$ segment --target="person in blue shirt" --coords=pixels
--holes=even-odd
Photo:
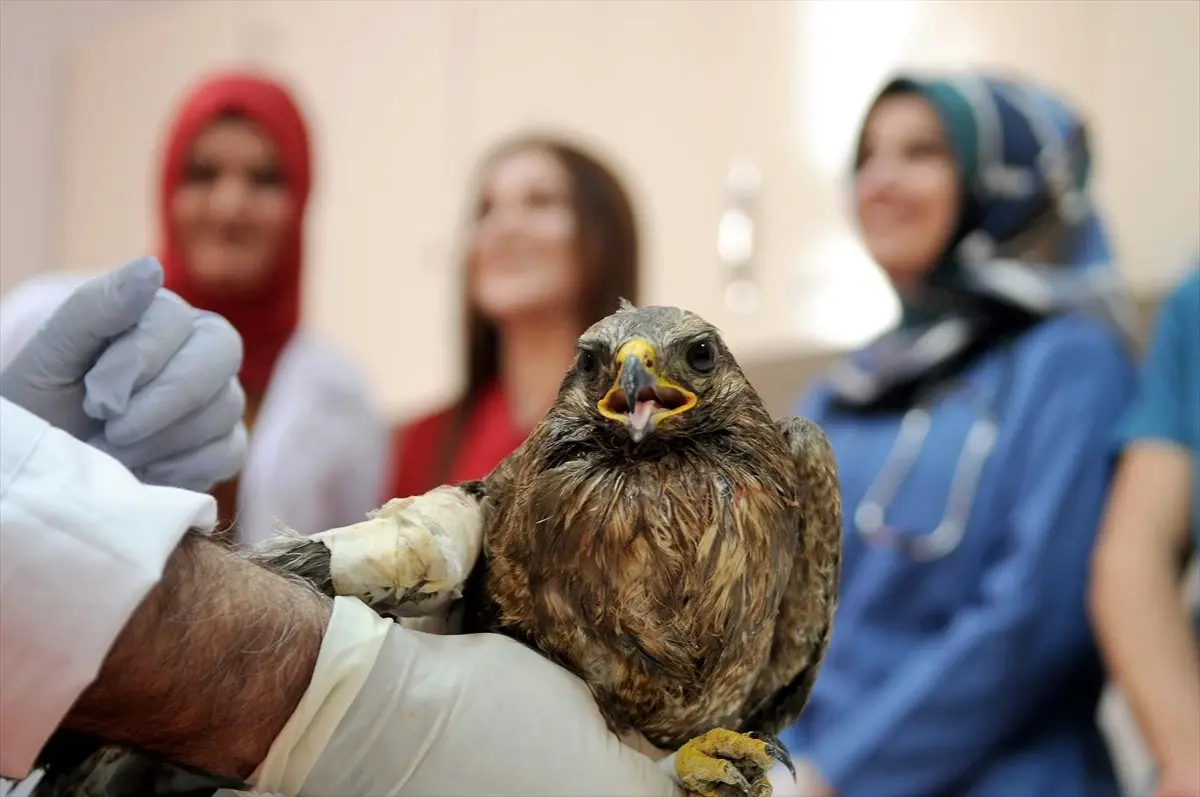
[[[1121,456],[1094,559],[1090,600],[1093,619],[1107,659],[1158,764],[1157,797],[1200,797],[1200,630],[1189,624],[1180,593],[1179,577],[1189,554],[1200,550],[1200,271],[1198,267],[1167,297],[1160,310],[1143,372],[1139,395],[1122,422],[1116,437]]]
[[[1093,720],[1104,677],[1084,606],[1088,566],[1110,477],[1109,440],[1134,391],[1136,369],[1129,323],[1131,306],[1110,263],[1108,241],[1088,194],[1089,154],[1085,125],[1064,102],[1035,86],[997,76],[957,73],[934,79],[895,77],[872,104],[860,135],[854,171],[855,208],[865,245],[897,289],[904,310],[901,325],[824,374],[797,411],[824,427],[837,457],[846,518],[842,580],[832,640],[806,711],[781,737],[801,766],[799,783],[772,775],[777,793],[861,797],[1116,797],[1118,785],[1102,734]]]

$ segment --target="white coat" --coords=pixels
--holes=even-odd
[[[160,578],[168,558],[188,528],[211,530],[217,515],[212,497],[172,488],[145,486],[111,457],[54,428],[18,406],[0,398],[0,706],[0,774],[15,778],[25,777],[42,747],[84,689],[93,681],[112,644],[141,601]]]
[[[288,344],[277,363],[249,440],[247,461],[241,475],[238,515],[239,542],[252,545],[272,535],[277,522],[300,533],[308,534],[360,522],[367,512],[381,504],[388,460],[388,426],[374,407],[354,365],[338,351],[300,331]],[[0,302],[0,370],[69,294],[92,276],[75,273],[54,273],[37,276],[13,288]]]

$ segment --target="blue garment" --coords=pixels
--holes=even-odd
[[[1120,449],[1137,440],[1157,440],[1173,443],[1189,453],[1195,464],[1193,475],[1192,527],[1195,550],[1200,553],[1200,268],[1198,268],[1165,299],[1159,312],[1149,351],[1143,367],[1138,397],[1118,428],[1117,439]]]
[[[962,374],[962,384],[933,405],[927,443],[887,511],[887,522],[907,535],[929,534],[943,518],[953,472],[979,407],[1003,396],[996,447],[983,471],[962,542],[951,554],[929,563],[917,563],[894,550],[871,545],[857,532],[853,514],[882,468],[897,437],[902,412],[863,414],[836,406],[827,385],[821,385],[798,411],[824,427],[838,460],[846,518],[842,585],[831,645],[804,715],[781,738],[795,757],[811,759],[840,797],[1018,797],[1116,797],[1119,788],[1094,716],[1103,678],[1083,606],[1088,562],[1110,476],[1110,437],[1133,392],[1135,360],[1111,327],[1078,315],[1044,321],[1004,349],[992,350]]]
[[[1132,396],[1136,372],[1128,331],[1131,305],[1112,267],[1107,237],[1088,193],[1090,156],[1082,122],[1061,100],[1034,86],[975,73],[930,80],[899,77],[883,91],[918,93],[938,112],[962,180],[963,200],[958,227],[940,259],[905,300],[905,324],[834,367],[799,411],[826,429],[839,465],[846,521],[841,591],[830,648],[803,716],[782,737],[794,756],[810,759],[840,797],[1114,797],[1119,787],[1094,716],[1104,678],[1084,607],[1088,566],[1112,471],[1112,435]],[[970,498],[962,540],[941,558],[919,561],[916,539],[927,541],[950,511],[954,478],[980,461],[967,437],[992,412],[996,417],[996,439]],[[899,545],[868,538],[875,525],[854,515],[881,476],[898,467],[893,452],[904,416],[917,405],[929,408],[929,434],[893,495],[882,499],[885,528],[901,536]],[[1027,252],[1038,252],[1051,263],[1027,262]]]

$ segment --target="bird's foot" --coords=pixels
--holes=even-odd
[[[716,728],[686,743],[675,755],[675,772],[681,786],[691,795],[698,797],[770,797],[772,789],[767,773],[777,761],[782,763],[795,774],[790,756],[783,744],[770,735],[756,732],[744,734],[721,728]]]

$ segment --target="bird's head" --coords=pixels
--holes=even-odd
[[[558,407],[578,418],[583,415],[639,444],[650,438],[686,437],[723,428],[749,402],[760,403],[716,329],[693,312],[671,307],[635,308],[624,300],[620,310],[593,325],[580,337],[575,364],[565,379]]]

